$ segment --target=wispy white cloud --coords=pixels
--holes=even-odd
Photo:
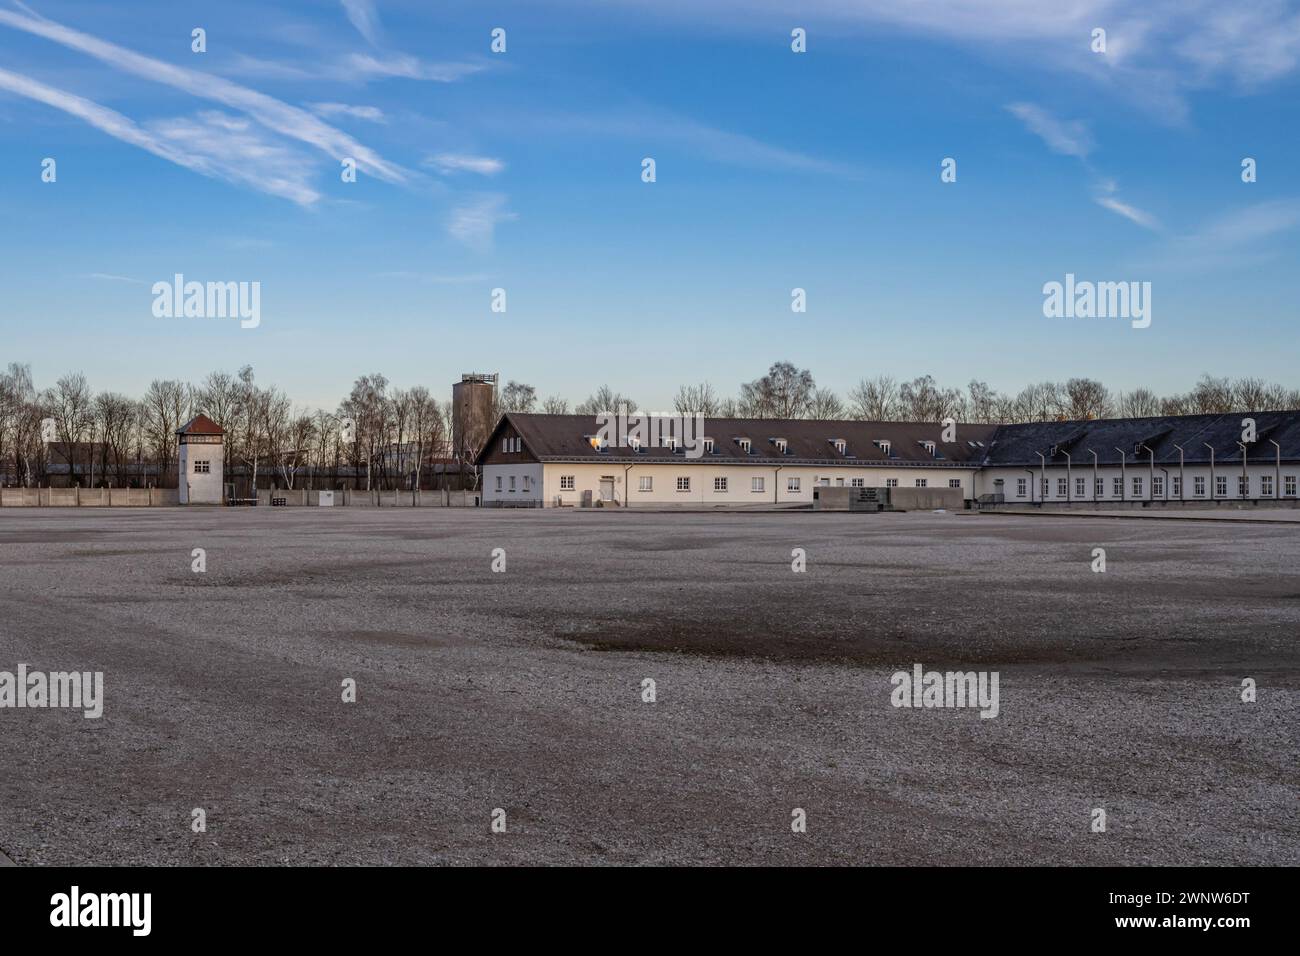
[[[441,153],[426,158],[422,165],[447,173],[463,171],[472,172],[487,176],[495,175],[505,169],[505,163],[497,158],[464,154]]]
[[[381,28],[376,8],[372,0],[340,0],[349,20],[362,36],[373,45],[378,43]]]
[[[1022,121],[1028,130],[1038,136],[1054,152],[1085,160],[1094,147],[1092,137],[1085,123],[1078,121],[1062,121],[1041,107],[1031,103],[1020,102],[1007,105],[1005,109]]]
[[[410,175],[407,170],[386,160],[373,150],[309,112],[218,76],[177,66],[138,53],[48,20],[36,19],[7,10],[0,10],[0,23],[47,39],[95,58],[115,68],[245,112],[259,123],[277,133],[309,144],[336,159],[352,158],[363,172],[392,183],[406,183]]]
[[[362,106],[328,102],[317,102],[308,104],[311,109],[320,115],[327,116],[337,116],[341,115],[378,123],[387,123],[386,117],[379,107],[360,105]]]
[[[1270,244],[1277,238],[1300,229],[1300,199],[1285,199],[1257,203],[1235,210],[1207,221],[1191,232],[1169,238],[1139,265],[1146,268],[1160,268],[1181,271],[1200,271],[1238,265],[1257,265],[1263,260],[1278,254]]]
[[[120,113],[87,99],[19,74],[0,69],[0,88],[42,103],[79,118],[108,135],[201,174],[241,184],[306,205],[314,203],[320,196],[306,181],[306,164],[264,139],[231,125],[229,119],[219,114],[208,114],[198,120],[179,119],[159,121],[146,128]]]
[[[477,251],[488,251],[494,242],[496,228],[499,223],[516,220],[517,216],[506,209],[506,196],[498,194],[487,194],[473,199],[454,208],[448,221],[447,228],[450,237]]]
[[[94,272],[86,275],[85,278],[134,284],[145,285],[150,284],[143,280],[129,277],[106,273]]]
[[[1099,205],[1114,212],[1147,229],[1156,230],[1160,228],[1159,222],[1151,215],[1113,196],[1106,195],[1094,196],[1094,201]]]
[[[344,58],[341,71],[345,78],[353,79],[386,78],[400,78],[452,83],[485,69],[481,64],[465,62],[429,62],[408,54],[391,53],[380,56],[362,53],[353,53]]]

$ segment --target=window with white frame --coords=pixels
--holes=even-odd
[[[1123,497],[1123,484],[1122,477],[1113,477],[1112,482],[1112,495],[1116,497]]]
[[[914,486],[920,488],[927,487],[928,479],[924,478],[917,478],[914,482]]]
[[[864,478],[858,477],[856,478],[852,478],[850,483],[852,487],[865,487],[865,482]]]
[[[1075,478],[1075,493],[1076,497],[1083,497],[1086,492],[1086,479],[1082,478]]]
[[[1094,495],[1099,498],[1104,497],[1104,479],[1100,478],[1094,478]]]
[[[714,439],[710,438],[704,438],[703,441],[704,450],[705,454],[713,454],[715,450],[715,446]]]
[[[761,493],[765,491],[765,478],[760,476],[760,477],[751,477],[751,492],[757,493]]]
[[[829,487],[831,482],[829,477],[819,477],[816,482],[821,486],[825,487]]]
[[[785,455],[787,451],[787,440],[782,438],[776,438],[772,440],[778,454]]]
[[[1139,476],[1133,476],[1131,480],[1132,492],[1135,497],[1141,497],[1143,494],[1143,478]]]
[[[575,475],[562,475],[560,478],[560,489],[563,491],[570,491],[575,490]]]
[[[798,477],[787,477],[787,491],[797,493],[801,491],[801,479]]]
[[[210,460],[195,460],[194,465],[194,473],[210,473]]]
[[[1202,476],[1194,476],[1194,482],[1193,486],[1194,490],[1194,496],[1201,497],[1205,496],[1206,492],[1206,479]]]
[[[1048,495],[1049,483],[1047,478],[1040,478],[1040,495],[1045,499]]]
[[[530,476],[526,475],[522,477],[522,490],[527,493],[530,489]]]
[[[639,477],[639,492],[653,492],[653,476],[646,475]]]
[[[747,438],[739,438],[735,440],[744,454],[749,454],[751,450],[751,441]]]
[[[503,476],[497,475],[495,481],[495,489],[499,494],[503,489]]]
[[[1027,478],[1017,478],[1017,497],[1025,497],[1027,493]]]
[[[727,477],[715,477],[713,483],[713,490],[716,492],[726,492],[728,489],[728,481]]]
[[[511,449],[510,448],[510,441],[509,437],[503,437],[502,442],[502,453],[509,453]]]
[[[676,479],[676,490],[679,492],[690,492],[690,480],[689,476],[678,476]]]
[[[1219,475],[1215,477],[1215,497],[1226,497],[1228,492],[1227,476]]]
[[[1174,477],[1171,479],[1172,487],[1172,496],[1181,498],[1182,494],[1182,477]]]
[[[1243,475],[1237,475],[1237,493],[1239,497],[1244,498],[1249,497],[1249,480],[1247,476]]]
[[[886,487],[892,488],[894,487],[898,487],[898,478],[887,478],[886,481]]]
[[[954,478],[949,480],[948,485],[949,488],[962,488],[962,480],[958,478]]]
[[[1064,478],[1057,478],[1057,497],[1066,497],[1067,493],[1067,480]]]
[[[1288,497],[1297,497],[1297,476],[1293,475],[1288,475],[1284,477],[1284,494]]]
[[[1273,476],[1264,474],[1261,478],[1261,484],[1260,491],[1261,497],[1273,497]]]
[[[846,441],[842,439],[837,439],[833,441],[834,448],[841,456],[846,452]]]
[[[517,480],[516,476],[511,475],[513,476],[509,476],[509,492],[515,492],[516,490]]]
[[[1152,494],[1154,498],[1160,498],[1164,496],[1164,480],[1163,476],[1153,476]]]

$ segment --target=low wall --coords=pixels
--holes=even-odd
[[[142,507],[179,505],[178,489],[98,488],[0,488],[0,507]]]
[[[1008,501],[1000,503],[982,503],[977,506],[980,511],[1117,511],[1130,510],[1141,511],[1218,510],[1295,509],[1300,507],[1300,499],[1285,499],[1210,499],[1134,501],[1102,500],[1096,502],[1086,501],[1067,502],[1063,501],[1034,502],[1020,501]]]
[[[477,503],[478,493],[465,491],[428,490],[415,492],[341,489],[332,492],[332,507],[393,507],[400,508],[423,507],[474,507]],[[257,492],[258,507],[271,507],[273,499],[282,500],[285,507],[321,507],[321,491],[300,489],[289,490],[279,489],[263,490]],[[327,502],[331,493],[327,492]]]

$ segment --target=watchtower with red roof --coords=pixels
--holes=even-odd
[[[179,500],[181,504],[221,504],[223,499],[224,430],[205,415],[199,414],[177,430],[178,450],[178,478]]]

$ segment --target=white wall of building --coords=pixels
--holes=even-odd
[[[178,484],[179,500],[181,504],[221,504],[223,500],[223,443],[193,443],[185,442],[178,445]]]
[[[602,497],[602,487],[619,506],[694,507],[787,504],[811,504],[816,484],[852,486],[856,481],[867,487],[885,487],[892,480],[902,487],[916,487],[919,480],[927,487],[947,487],[955,480],[966,498],[971,497],[974,486],[973,469],[933,467],[896,468],[793,465],[777,466],[721,464],[683,458],[675,461],[630,463],[617,460],[595,462],[518,465],[487,465],[484,469],[484,504],[539,498],[550,508],[559,499],[565,506],[581,505],[584,491],[589,492],[593,503]],[[539,481],[542,493],[523,492],[525,477],[533,489]],[[511,478],[515,480],[516,492],[509,492]]]
[[[975,485],[978,495],[1002,493],[1007,503],[1094,501],[1094,477],[1100,478],[1102,487],[1095,500],[1103,502],[1113,501],[1180,500],[1179,478],[1182,477],[1181,499],[1185,501],[1294,499],[1300,496],[1300,464],[1269,465],[1252,463],[1247,466],[1245,495],[1238,484],[1243,474],[1240,463],[1214,466],[1212,481],[1209,465],[1187,465],[1181,472],[1178,466],[1157,465],[1153,472],[1148,464],[1142,463],[1121,469],[1117,466],[1101,467],[1095,473],[1091,465],[1070,468],[1054,465],[1039,469],[989,467],[977,473]],[[1041,483],[1044,476],[1047,480],[1046,494],[1042,493]],[[1121,478],[1123,487],[1122,492],[1116,484]]]

